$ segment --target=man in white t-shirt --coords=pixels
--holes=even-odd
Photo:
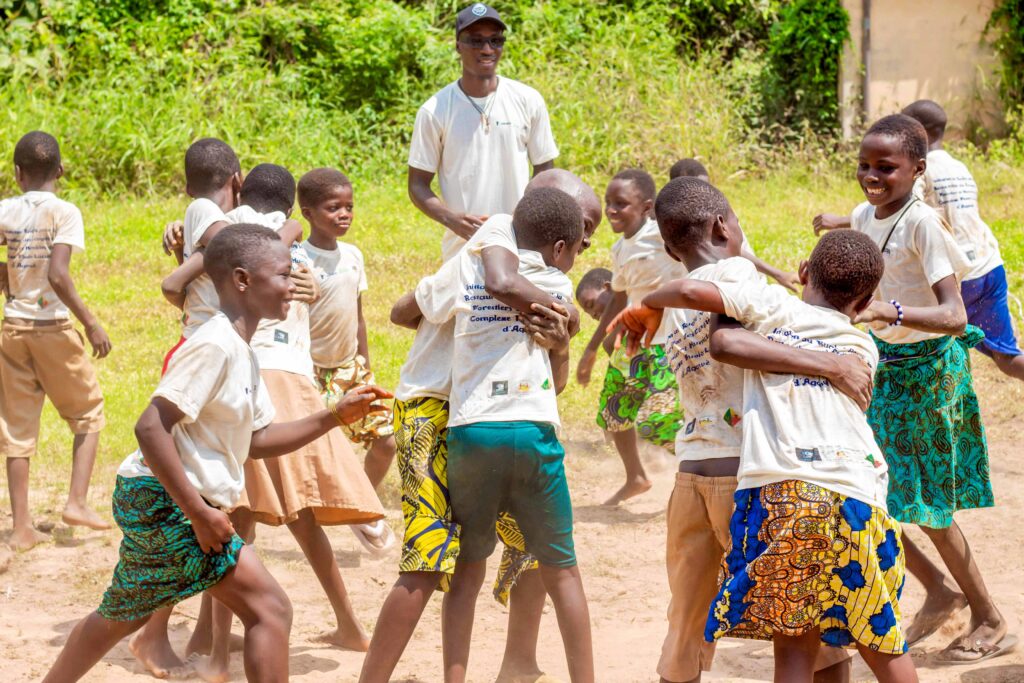
[[[553,167],[553,160],[558,156],[544,99],[537,91],[517,81],[497,76],[497,66],[503,54],[506,27],[496,10],[480,2],[460,11],[455,22],[456,51],[462,60],[462,76],[433,95],[417,112],[409,153],[408,189],[411,200],[423,213],[446,228],[442,241],[442,258],[448,261],[491,214],[511,214],[529,182],[531,164],[534,174]],[[440,198],[430,187],[436,174],[439,182]]]
[[[28,501],[30,458],[35,454],[44,399],[49,398],[74,435],[70,491],[62,516],[64,523],[108,530],[109,524],[87,506],[87,495],[101,430],[104,426],[103,398],[81,334],[74,328],[71,314],[81,322],[95,357],[104,358],[112,347],[107,333],[79,296],[69,269],[71,255],[85,248],[83,220],[79,209],[55,195],[63,169],[58,141],[45,132],[35,131],[22,136],[14,150],[15,180],[24,194],[0,201],[0,243],[6,247],[8,261],[2,265],[6,298],[0,342],[0,447],[6,460],[14,530],[7,543],[17,550],[26,550],[48,538],[33,527]]]

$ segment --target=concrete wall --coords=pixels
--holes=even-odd
[[[962,135],[969,126],[980,124],[992,132],[999,132],[1002,126],[1002,109],[994,81],[998,60],[984,40],[983,31],[992,9],[993,0],[842,0],[850,16],[851,41],[844,50],[840,80],[843,126],[845,136],[855,135],[861,116],[863,16],[865,4],[870,4],[870,26],[867,101],[868,122],[895,111],[917,99],[933,99],[945,108],[950,120],[949,133],[954,137]]]

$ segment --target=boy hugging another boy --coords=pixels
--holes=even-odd
[[[539,560],[541,578],[554,603],[574,683],[594,679],[588,611],[573,546],[571,505],[563,464],[564,452],[557,438],[558,418],[556,396],[568,379],[568,316],[553,316],[557,324],[539,336],[551,350],[539,346],[531,323],[524,323],[487,294],[482,257],[471,252],[459,261],[458,278],[429,277],[421,281],[412,304],[434,325],[455,318],[454,357],[460,360],[452,365],[447,472],[454,520],[460,527],[460,548],[446,612],[446,681],[464,680],[476,600],[485,575],[486,561],[496,545],[495,526],[500,514],[510,512],[519,524],[527,551]],[[568,273],[583,242],[583,220],[579,205],[565,193],[548,187],[528,191],[516,208],[512,221],[518,246],[519,274],[557,300],[568,302],[572,292]]]
[[[870,304],[884,267],[880,251],[868,237],[846,231],[823,238],[800,271],[804,300],[789,295],[783,288],[754,281],[675,281],[644,298],[642,305],[623,312],[618,319],[632,334],[651,338],[661,325],[665,307],[687,308],[728,315],[747,329],[718,327],[709,340],[712,358],[745,367],[742,412],[743,437],[729,548],[722,565],[721,586],[708,615],[705,636],[710,643],[724,636],[773,640],[776,662],[775,681],[811,682],[820,642],[836,647],[855,645],[880,682],[906,683],[918,680],[900,627],[898,599],[904,583],[904,563],[899,524],[886,514],[887,468],[861,407],[825,378],[802,373],[770,374],[763,366],[763,345],[750,345],[749,329],[778,344],[828,354],[854,354],[874,369],[879,355],[869,336],[851,324]]]
[[[64,171],[57,139],[37,130],[21,137],[14,150],[15,179],[23,194],[0,202],[0,244],[7,246],[7,264],[2,264],[6,299],[0,342],[0,448],[5,456],[14,527],[8,542],[15,550],[26,550],[48,538],[33,527],[28,501],[29,462],[36,450],[44,399],[48,397],[74,434],[70,491],[62,516],[64,523],[99,529],[109,529],[109,524],[87,506],[87,493],[98,447],[100,430],[104,427],[103,398],[81,336],[72,325],[71,313],[82,323],[95,357],[104,358],[111,350],[110,338],[79,296],[69,271],[71,254],[84,250],[84,227],[80,210],[55,195],[58,181]]]
[[[289,278],[289,252],[276,233],[259,225],[244,224],[225,228],[208,244],[207,265],[222,309],[196,330],[176,353],[135,429],[140,448],[126,459],[119,470],[113,501],[115,518],[124,535],[112,581],[98,610],[77,624],[45,681],[63,683],[78,680],[122,638],[144,625],[152,613],[206,590],[237,614],[245,626],[245,669],[248,680],[287,681],[291,607],[286,594],[235,532],[226,513],[237,504],[244,488],[243,465],[248,457],[263,458],[281,454],[313,440],[342,424],[363,418],[386,393],[375,386],[349,394],[332,408],[292,422],[271,424],[275,413],[260,377],[255,355],[248,343],[261,319],[284,319],[295,288]]]

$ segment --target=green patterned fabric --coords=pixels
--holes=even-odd
[[[889,467],[888,511],[897,521],[935,528],[949,527],[957,510],[994,506],[985,433],[971,376],[969,350],[983,339],[983,332],[969,325],[962,338],[942,337],[911,344],[889,344],[874,338],[882,359],[876,373],[873,399],[867,417]]]
[[[609,362],[600,399],[600,406],[596,421],[602,429],[613,432],[624,431],[635,427],[640,439],[674,452],[675,437],[681,425],[682,415],[678,403],[678,391],[675,377],[668,363],[664,348],[659,345],[652,345],[630,358],[625,353],[624,348],[616,349]]]
[[[123,534],[119,555],[110,586],[105,593],[98,611],[101,616],[114,621],[133,621],[202,592],[220,581],[237,563],[243,540],[235,534],[221,552],[207,554],[202,551],[188,519],[155,477],[139,477],[129,478],[118,476],[113,497],[113,516]]]

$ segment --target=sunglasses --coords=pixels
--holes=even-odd
[[[458,42],[472,49],[476,50],[483,49],[486,45],[490,45],[494,49],[499,50],[503,48],[506,41],[506,37],[501,35],[487,38],[483,38],[474,36],[458,39]]]

